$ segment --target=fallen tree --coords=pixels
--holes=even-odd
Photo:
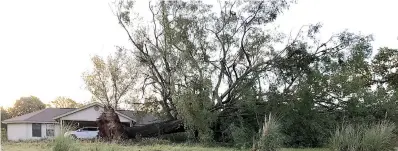
[[[131,139],[143,137],[154,137],[166,134],[181,132],[185,132],[184,126],[182,120],[171,120],[154,123],[142,126],[133,127],[129,127],[123,126],[117,114],[111,106],[104,107],[104,111],[97,120],[97,124],[99,128],[99,137],[108,140]]]
[[[171,120],[167,121],[161,122],[145,125],[146,126],[129,127],[125,127],[125,134],[126,134],[128,138],[132,138],[149,137],[155,137],[166,134],[170,134],[174,133],[183,132],[185,131],[184,127],[183,122],[182,120]]]
[[[199,2],[163,1],[150,6],[151,14],[153,19],[148,28],[140,27],[131,18],[134,3],[128,0],[116,4],[115,14],[120,24],[126,33],[134,49],[125,49],[121,46],[119,52],[130,51],[140,68],[129,72],[139,71],[142,81],[141,85],[144,96],[149,95],[144,92],[154,92],[160,99],[150,100],[151,106],[156,109],[161,108],[163,113],[171,120],[138,127],[123,127],[113,110],[109,109],[100,116],[98,123],[100,130],[100,136],[104,138],[122,138],[151,137],[189,130],[195,130],[195,135],[207,139],[214,135],[214,140],[226,142],[230,140],[237,141],[251,142],[261,126],[262,118],[267,112],[275,111],[289,111],[296,110],[295,103],[304,100],[310,100],[309,111],[315,106],[331,108],[335,105],[329,102],[340,101],[332,94],[326,93],[326,90],[336,90],[335,94],[340,94],[335,87],[316,85],[303,90],[305,96],[301,96],[300,84],[328,83],[329,70],[333,70],[338,66],[345,66],[343,55],[353,47],[357,49],[365,47],[369,38],[347,32],[343,32],[332,36],[328,41],[322,42],[317,38],[321,25],[302,26],[295,37],[288,36],[286,47],[279,49],[274,46],[284,40],[283,35],[261,28],[273,22],[280,13],[288,7],[290,3],[286,1],[269,0],[265,1],[229,2],[221,4],[221,13],[213,12],[210,5]],[[117,107],[121,97],[133,87],[131,78],[127,79],[128,72],[121,74],[129,68],[119,70],[118,67],[127,64],[117,60],[107,66],[101,59],[96,59],[96,70],[90,76],[86,76],[86,82],[94,96],[103,103]],[[127,57],[124,52],[119,58]],[[324,73],[326,79],[320,78]],[[316,76],[318,81],[313,81]],[[176,120],[180,118],[185,120]]]

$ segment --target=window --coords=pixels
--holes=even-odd
[[[32,137],[41,137],[41,124],[33,123],[32,126]]]
[[[48,137],[53,137],[54,135],[54,125],[52,124],[47,124],[46,135]]]
[[[54,135],[54,129],[47,129],[46,132],[46,136],[49,137],[53,137]]]

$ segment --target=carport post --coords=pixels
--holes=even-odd
[[[60,127],[61,133],[64,133],[63,124],[63,120],[60,120]]]

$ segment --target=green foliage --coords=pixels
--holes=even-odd
[[[345,31],[334,35],[327,41],[318,40],[321,24],[305,26],[299,31],[296,37],[286,37],[275,30],[268,30],[262,27],[268,27],[290,5],[290,1],[241,1],[220,3],[220,11],[213,11],[212,6],[199,1],[163,1],[150,4],[152,22],[147,25],[138,25],[139,20],[134,20],[134,3],[127,0],[116,3],[116,11],[119,23],[126,32],[130,41],[133,45],[132,56],[142,69],[143,83],[140,83],[145,101],[139,108],[153,112],[160,112],[170,119],[183,119],[191,137],[198,137],[201,142],[219,141],[246,148],[261,127],[261,117],[271,112],[280,114],[281,119],[279,129],[287,138],[284,145],[298,147],[318,147],[326,144],[331,134],[329,133],[338,122],[350,121],[354,124],[362,124],[374,121],[389,120],[398,123],[397,83],[396,64],[398,64],[398,54],[396,49],[381,48],[375,58],[371,58],[373,37],[369,35],[362,35]],[[93,58],[96,73],[86,77],[86,85],[97,86],[92,91],[98,99],[107,100],[101,84],[112,80],[99,80],[99,77],[109,77],[109,74],[100,74],[107,68],[105,61],[99,58]],[[277,49],[276,45],[285,40],[289,41],[285,48]],[[348,134],[351,129],[340,129]]]
[[[51,101],[49,105],[50,107],[59,108],[78,108],[83,106],[83,104],[79,103],[78,103],[75,101],[69,98],[65,97],[64,97],[60,96],[62,97],[57,97],[55,100]]]
[[[1,131],[1,141],[3,142],[8,140],[7,137],[7,132],[6,128],[3,128],[2,126]]]
[[[163,140],[167,140],[167,141],[179,143],[186,142],[188,141],[188,135],[190,135],[186,133],[188,132],[180,132],[178,133],[168,134],[160,136],[159,138]]]
[[[126,56],[126,50],[123,48],[118,48],[117,52],[113,55],[109,55],[105,60],[103,57],[97,55],[91,58],[93,66],[92,70],[84,72],[82,76],[85,83],[87,89],[93,96],[95,101],[111,106],[117,109],[119,104],[123,102],[127,97],[127,95],[133,90],[133,86],[137,77],[137,71],[134,64],[132,59],[128,56]]]
[[[252,146],[253,140],[253,130],[251,130],[246,127],[239,127],[232,124],[229,129],[231,131],[231,135],[233,142],[233,143],[235,147],[244,148],[248,148]]]
[[[1,118],[0,121],[3,122],[1,121],[5,120],[9,118],[9,112],[8,114],[7,110],[5,110],[1,105],[0,108],[0,112],[1,116],[0,114]],[[7,128],[7,125],[3,123],[1,123],[1,127],[0,128],[5,129]]]
[[[76,141],[76,140],[73,139],[68,137],[63,137],[62,135],[57,137],[56,137],[52,143],[53,143],[52,146],[53,146],[52,149],[54,151],[78,151],[80,150],[78,145]]]
[[[392,123],[384,122],[374,124],[369,125],[371,126],[357,125],[358,126],[350,125],[342,126],[336,130],[330,139],[330,145],[329,143],[330,148],[334,151],[393,151],[395,146],[395,142],[396,140],[393,131],[396,127]]]
[[[28,97],[22,97],[16,101],[12,108],[10,108],[8,109],[9,117],[14,117],[30,113],[36,111],[44,109],[46,107],[44,103],[38,98],[34,96],[30,96]]]
[[[190,89],[186,89],[181,91],[179,96],[176,100],[178,109],[181,116],[185,121],[185,126],[190,132],[189,138],[199,137],[199,141],[206,143],[211,143],[213,140],[213,132],[211,126],[215,119],[214,113],[210,112],[210,107],[211,109],[212,104],[209,97],[208,97],[210,93],[209,84],[207,80],[196,81],[192,81],[191,86],[190,84]],[[196,137],[194,133],[198,133]]]

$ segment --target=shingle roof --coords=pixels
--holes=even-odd
[[[118,112],[119,112],[127,116],[128,116],[133,119],[137,122],[136,124],[144,125],[146,124],[150,124],[156,122],[158,122],[159,119],[155,116],[150,114],[142,114],[138,113],[138,115],[136,112],[129,110],[118,110]]]
[[[7,123],[31,123],[35,122],[46,123],[52,123],[57,122],[53,119],[56,117],[67,113],[76,110],[76,108],[47,108],[41,110],[26,114],[2,121],[2,122]],[[135,120],[139,125],[152,123],[157,122],[158,118],[157,119],[154,115],[148,114],[142,114],[129,110],[117,110],[117,111],[126,116],[130,117],[130,118]]]
[[[9,119],[3,121],[4,123],[25,122],[46,122],[50,123],[52,122],[56,122],[53,118],[62,114],[75,110],[75,108],[47,108],[45,109],[44,109],[30,113],[23,115],[19,116]]]

